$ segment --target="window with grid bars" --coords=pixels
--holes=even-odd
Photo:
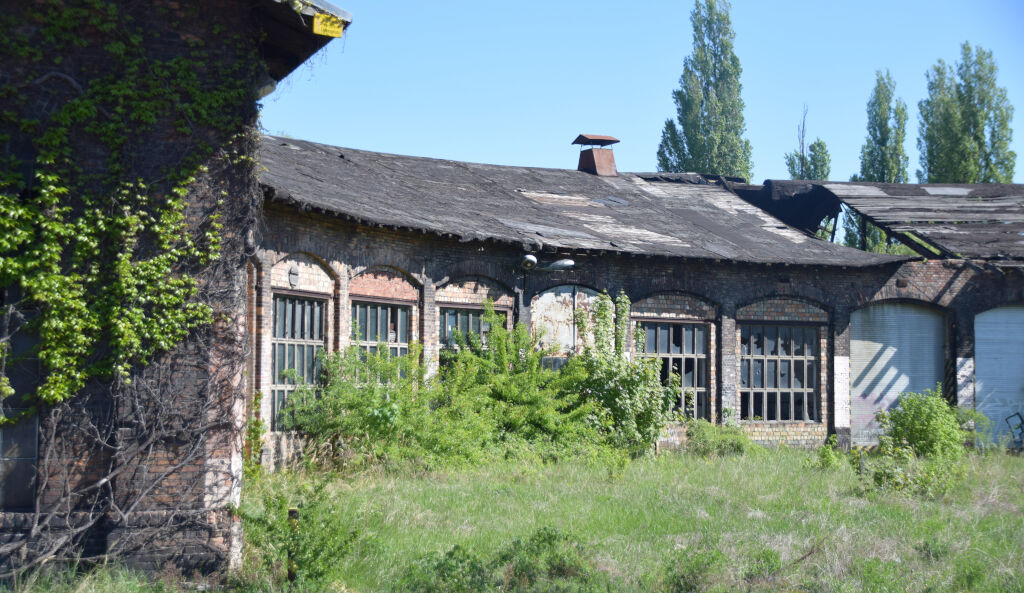
[[[316,383],[320,373],[319,354],[325,348],[326,301],[276,294],[273,299],[273,321],[271,351],[271,399],[272,405],[271,430],[282,430],[282,412],[289,396],[299,384]]]
[[[741,328],[740,389],[740,419],[745,420],[788,421],[820,421],[818,382],[819,363],[818,352],[819,328],[814,326],[745,324]]]
[[[490,325],[483,319],[484,311],[480,309],[452,308],[440,308],[439,338],[442,345],[450,346],[454,344],[453,335],[456,329],[464,336],[471,333],[477,334],[481,336],[482,341],[486,342],[486,336],[490,330]],[[502,311],[495,311],[498,316],[505,319],[507,314]]]
[[[352,302],[352,338],[353,344],[374,355],[380,346],[386,347],[392,356],[408,355],[411,338],[411,307],[406,305],[366,302]]]
[[[708,333],[706,324],[655,322],[641,322],[640,326],[644,337],[643,351],[641,356],[661,359],[661,377],[663,382],[667,382],[674,373],[681,389],[680,398],[675,405],[675,410],[681,410],[690,417],[710,419],[711,414],[709,393],[707,388],[708,376]],[[693,394],[693,401],[684,401],[688,392]]]
[[[34,503],[38,432],[37,418],[34,416],[13,425],[0,426],[0,509],[8,510],[31,509]],[[8,416],[13,416],[23,410],[5,410]]]

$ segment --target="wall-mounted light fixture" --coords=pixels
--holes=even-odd
[[[523,284],[522,293],[522,298],[526,298],[528,278],[531,272],[555,272],[573,269],[575,265],[575,260],[568,258],[564,258],[540,265],[537,257],[532,254],[526,254],[520,259],[519,267],[522,273]],[[518,321],[519,314],[517,311],[516,316]]]
[[[568,258],[564,258],[542,265],[538,266],[538,260],[536,256],[532,254],[525,254],[520,263],[520,268],[526,272],[533,271],[552,272],[572,269],[575,265],[575,260]]]

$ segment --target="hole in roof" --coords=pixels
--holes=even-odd
[[[281,145],[289,148],[295,150],[301,150],[301,148],[295,145],[286,142],[282,142]]]

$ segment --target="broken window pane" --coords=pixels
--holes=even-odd
[[[792,356],[792,335],[790,327],[784,326],[779,329],[779,343],[780,347],[779,352],[780,356]]]
[[[749,392],[750,411],[746,414],[751,418],[757,417],[766,421],[803,420],[805,416],[817,420],[816,412],[810,408],[819,396],[815,391],[819,382],[814,374],[818,370],[816,354],[819,349],[815,342],[818,334],[818,327],[775,325],[740,325],[741,349],[739,380],[741,388],[760,388],[766,391]],[[743,343],[743,336],[749,336],[747,343]]]
[[[273,338],[270,346],[271,358],[271,383],[273,388],[269,390],[271,406],[271,430],[282,430],[281,414],[290,393],[294,390],[293,386],[303,383],[314,383],[319,375],[319,363],[317,355],[324,347],[327,308],[325,301],[280,295],[273,295],[273,310],[275,314]],[[365,323],[359,326],[360,312],[355,306],[352,310],[352,331],[354,336],[357,330],[364,331]],[[364,320],[367,309],[363,308],[361,312]]]
[[[706,328],[705,324],[681,323],[663,323],[641,322],[640,326],[644,332],[641,356],[661,358],[661,377],[663,382],[667,380],[670,372],[677,374],[676,386],[692,390],[695,399],[703,397],[710,401],[706,392],[708,367],[705,347],[702,342],[698,347],[696,340],[706,337]],[[688,415],[694,414],[710,420],[710,407],[700,407],[691,402],[685,411]]]

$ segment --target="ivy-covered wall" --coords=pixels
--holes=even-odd
[[[0,11],[0,393],[9,423],[38,423],[39,442],[32,507],[0,509],[0,572],[60,558],[122,556],[132,564],[156,566],[170,560],[184,569],[221,567],[239,542],[229,508],[238,495],[243,394],[245,266],[259,205],[254,177],[256,82],[265,76],[250,1],[117,3],[109,0],[1,0]]]

